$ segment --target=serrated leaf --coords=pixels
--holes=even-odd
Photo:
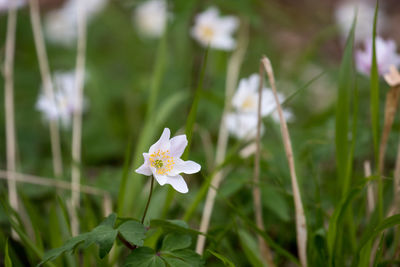
[[[125,262],[124,267],[165,267],[165,264],[159,255],[157,255],[155,251],[152,249],[148,247],[140,247],[136,249],[132,251],[132,252],[127,258]]]
[[[112,247],[117,236],[118,232],[118,230],[114,229],[109,225],[99,225],[99,226],[95,228],[92,232],[90,232],[86,241],[84,245],[85,248],[93,244],[93,243],[97,243],[99,246],[99,254],[100,258],[103,258],[108,254]]]
[[[163,259],[167,264],[168,266],[173,267],[191,267],[191,265],[182,260],[178,258],[170,257],[163,257]]]
[[[119,226],[118,230],[121,235],[129,242],[135,245],[139,246],[143,246],[145,236],[146,232],[146,229],[144,225],[136,221],[129,221],[125,222]]]
[[[207,251],[209,252],[217,258],[222,261],[225,266],[231,267],[235,267],[235,265],[226,257],[214,251],[208,249]]]
[[[83,243],[85,249],[94,243],[97,243],[99,246],[99,255],[101,259],[108,254],[112,247],[119,230],[113,229],[117,216],[113,213],[106,218],[102,223],[89,233],[85,233],[70,239],[62,246],[48,251],[44,254],[43,259],[38,265],[39,266],[58,257],[62,254],[68,252],[73,252],[77,246]]]
[[[99,254],[100,258],[104,258],[108,254],[111,249],[119,231],[113,228],[117,217],[116,214],[112,213],[98,226],[89,233],[84,245],[85,248],[95,243],[99,245]]]
[[[190,266],[195,267],[205,266],[204,265],[204,261],[201,256],[192,250],[190,249],[182,249],[180,250],[176,250],[172,252],[168,253],[163,253],[161,254],[163,258],[167,261],[167,258],[171,257],[173,258],[177,258],[186,263]],[[184,266],[188,266],[186,265],[181,265]]]
[[[169,251],[171,252],[177,250],[186,248],[190,246],[192,240],[191,236],[182,234],[178,234],[172,233],[173,234],[168,234],[164,239],[163,241],[161,250],[164,251]]]
[[[8,241],[7,239],[5,246],[5,254],[4,263],[5,267],[12,267],[12,262],[9,256],[8,247]]]
[[[69,240],[62,246],[58,248],[56,248],[46,252],[43,257],[43,260],[37,265],[40,266],[49,261],[53,260],[58,257],[64,253],[68,252],[72,252],[77,246],[85,241],[88,237],[88,233],[87,233],[74,237]]]

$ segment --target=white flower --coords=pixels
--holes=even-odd
[[[252,74],[248,79],[244,78],[240,80],[238,88],[235,94],[232,99],[232,105],[237,111],[245,113],[251,113],[257,115],[258,102],[259,94],[259,74]],[[273,92],[270,88],[262,88],[261,111],[261,116],[264,117],[268,115],[275,110],[276,106],[275,100]],[[285,99],[282,93],[278,93],[278,97],[281,104]]]
[[[143,153],[144,160],[144,164],[139,167],[136,171],[137,173],[149,176],[153,175],[157,182],[162,186],[169,183],[174,189],[181,193],[187,193],[188,189],[187,185],[180,173],[192,174],[200,171],[201,167],[200,165],[192,161],[184,161],[180,158],[186,147],[188,142],[185,135],[180,135],[170,139],[170,129],[165,128],[159,140],[151,146],[148,153]]]
[[[50,99],[43,91],[40,95],[36,105],[36,108],[43,113],[45,119],[50,120],[60,120],[65,127],[69,125],[72,117],[75,112],[82,112],[83,104],[77,102],[77,91],[75,85],[75,73],[71,71],[72,72],[58,72],[54,74],[54,86],[55,90],[54,95],[54,99]]]
[[[249,113],[228,113],[225,119],[225,124],[229,132],[235,137],[242,140],[249,141],[255,139],[257,134],[257,123],[258,119],[257,115]],[[261,136],[264,132],[264,125],[261,125]]]
[[[350,31],[354,17],[357,10],[357,20],[355,30],[355,41],[358,42],[372,37],[372,30],[374,19],[375,6],[373,6],[361,1],[345,1],[340,5],[338,6],[335,12],[335,18],[340,30],[343,40],[346,39]],[[382,27],[385,23],[385,19],[384,14],[382,14],[380,10],[378,13],[378,20],[377,29],[378,33],[381,31]]]
[[[209,46],[212,48],[224,50],[232,50],[236,47],[236,43],[232,36],[238,26],[239,22],[236,17],[230,16],[220,17],[218,9],[214,7],[212,7],[202,13],[197,15],[195,19],[195,24],[192,29],[191,32],[192,37],[205,47]]]
[[[165,0],[150,0],[143,3],[136,8],[133,14],[133,23],[137,26],[139,33],[146,37],[152,38],[156,38],[162,36],[165,30],[167,22],[168,16],[167,8],[167,4]]]
[[[259,86],[260,79],[258,74],[253,74],[248,78],[244,78],[240,80],[238,88],[232,99],[232,105],[235,111],[236,112],[228,114],[225,121],[228,131],[234,136],[239,139],[250,140],[256,137],[257,118],[258,114]],[[265,117],[272,114],[273,121],[279,122],[279,117],[276,108],[276,103],[272,89],[266,88],[262,88],[261,109],[261,116]],[[283,110],[285,118],[289,120],[293,117],[291,112],[287,110]],[[278,98],[281,104],[285,99],[284,94],[278,93]],[[264,130],[262,125],[261,132],[262,134]]]
[[[396,67],[400,67],[400,55],[395,51],[397,50],[396,43],[392,40],[385,40],[378,36],[376,38],[376,55],[378,70],[380,75],[383,75],[389,72],[390,66],[393,65]],[[371,66],[372,60],[372,39],[368,39],[365,43],[365,50],[363,51],[358,50],[355,55],[356,65],[358,71],[366,75],[370,75]]]
[[[54,10],[46,14],[44,22],[44,26],[46,37],[52,42],[66,46],[70,47],[76,44],[77,34],[77,4],[79,0],[68,0],[61,9]],[[87,21],[89,22],[93,16],[100,12],[105,6],[108,0],[84,0],[85,5],[86,17]]]
[[[0,13],[9,11],[8,10],[8,9],[17,8],[21,7],[26,4],[26,1],[24,0],[0,0]]]

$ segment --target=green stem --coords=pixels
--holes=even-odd
[[[150,202],[152,195],[154,182],[154,178],[152,175],[151,180],[151,184],[149,196],[147,202],[141,222],[143,224],[145,218],[147,213]]]

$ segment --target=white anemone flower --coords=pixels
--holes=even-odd
[[[21,7],[26,4],[26,1],[24,0],[0,0],[0,13],[7,12],[9,8],[10,9],[17,8]]]
[[[210,46],[212,48],[224,50],[232,50],[236,47],[236,42],[232,36],[236,30],[239,24],[239,20],[235,17],[231,16],[220,17],[218,8],[211,7],[204,12],[197,15],[195,19],[195,24],[192,29],[191,32],[192,37],[200,43],[204,47]]]
[[[191,161],[185,161],[180,159],[188,143],[186,135],[182,135],[176,136],[170,139],[170,129],[165,128],[159,140],[151,146],[148,153],[143,153],[144,161],[143,165],[136,169],[136,173],[142,174],[148,176],[154,175],[153,176],[161,186],[169,184],[177,191],[181,193],[187,193],[188,189],[187,185],[180,173],[192,174],[200,171],[201,166],[195,162]]]
[[[385,40],[378,36],[376,38],[376,55],[378,70],[380,75],[386,75],[390,70],[390,66],[393,65],[396,67],[400,67],[400,55],[396,52],[397,48],[396,43],[392,40]],[[361,51],[361,50],[356,51],[355,57],[357,70],[361,73],[369,76],[371,68],[372,60],[372,39],[365,40],[365,50]]]
[[[167,4],[165,0],[150,0],[141,4],[134,10],[133,15],[133,22],[142,36],[150,38],[157,38],[162,36],[165,30],[168,18]]]
[[[367,3],[364,1],[345,1],[336,8],[335,13],[335,18],[340,30],[343,40],[346,40],[351,28],[354,17],[357,10],[357,20],[355,30],[355,41],[359,42],[372,37],[372,27],[374,20],[375,6]],[[379,18],[377,28],[378,34],[382,29],[385,22],[385,16],[380,10],[378,16]]]
[[[77,33],[77,4],[79,0],[68,0],[61,8],[50,12],[46,14],[44,22],[44,26],[46,38],[51,42],[69,47],[76,45]],[[86,16],[88,23],[92,18],[92,17],[98,13],[104,8],[107,3],[107,0],[84,0],[85,6]]]
[[[241,79],[237,90],[232,99],[232,105],[235,111],[235,112],[228,114],[225,121],[225,124],[229,132],[235,137],[239,139],[250,140],[256,138],[257,121],[258,111],[259,89],[260,79],[258,74],[252,74],[250,77]],[[270,88],[262,88],[261,111],[261,116],[265,117],[272,114],[272,118],[275,122],[279,122],[279,117],[276,108],[276,103],[273,92]],[[288,110],[283,110],[283,114],[287,120],[291,120],[293,118],[293,114]],[[278,98],[281,104],[285,99],[284,94],[278,93]],[[262,135],[264,131],[264,127],[262,124],[261,133]]]
[[[241,79],[237,90],[235,94],[232,99],[232,105],[237,111],[245,113],[251,113],[257,115],[258,104],[259,94],[259,87],[260,79],[258,74],[252,74],[250,77]],[[263,117],[267,116],[276,109],[276,104],[273,92],[270,88],[265,88],[265,86],[262,90],[261,116]],[[284,94],[278,93],[278,98],[281,104],[285,100]]]
[[[36,105],[36,108],[43,113],[44,118],[47,120],[60,120],[64,127],[69,126],[73,115],[76,112],[81,112],[83,109],[83,104],[77,102],[78,97],[77,92],[75,85],[75,74],[72,70],[71,72],[58,72],[54,74],[54,86],[55,90],[53,99],[50,99],[43,91],[40,95]]]
[[[225,119],[225,124],[229,132],[236,138],[242,140],[249,141],[255,139],[257,134],[257,125],[258,119],[257,115],[249,113],[233,113],[228,113]],[[263,135],[265,129],[263,124],[261,124],[261,130],[260,134]]]

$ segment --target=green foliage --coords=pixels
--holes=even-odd
[[[149,247],[141,247],[132,251],[132,253],[128,256],[124,265],[125,266],[157,267],[160,266],[183,266],[181,267],[190,266],[195,267],[204,266],[204,263],[200,255],[196,254],[193,250],[187,248],[191,245],[191,237],[187,235],[181,234],[171,233],[167,235],[163,240],[161,249],[157,252]]]
[[[116,214],[111,214],[98,226],[90,232],[79,235],[70,239],[61,247],[46,252],[42,260],[39,264],[39,266],[47,262],[55,259],[64,253],[73,253],[79,245],[84,245],[81,247],[86,248],[95,243],[99,246],[99,254],[100,258],[104,258],[108,254],[112,247],[119,232],[128,242],[134,245],[142,245],[146,230],[144,226],[138,222],[134,221],[127,221],[123,223],[116,229],[114,228],[117,218]]]
[[[9,251],[8,247],[9,247],[8,243],[8,239],[6,242],[4,256],[4,263],[5,267],[12,267],[12,262],[9,255]]]
[[[143,245],[143,241],[145,238],[145,233],[146,233],[145,229],[142,224],[136,221],[127,221],[123,223],[118,227],[118,229],[119,233],[129,242],[136,245],[141,246]]]
[[[234,267],[235,265],[226,257],[214,251],[208,249],[207,251],[217,258],[226,266],[230,267]]]

